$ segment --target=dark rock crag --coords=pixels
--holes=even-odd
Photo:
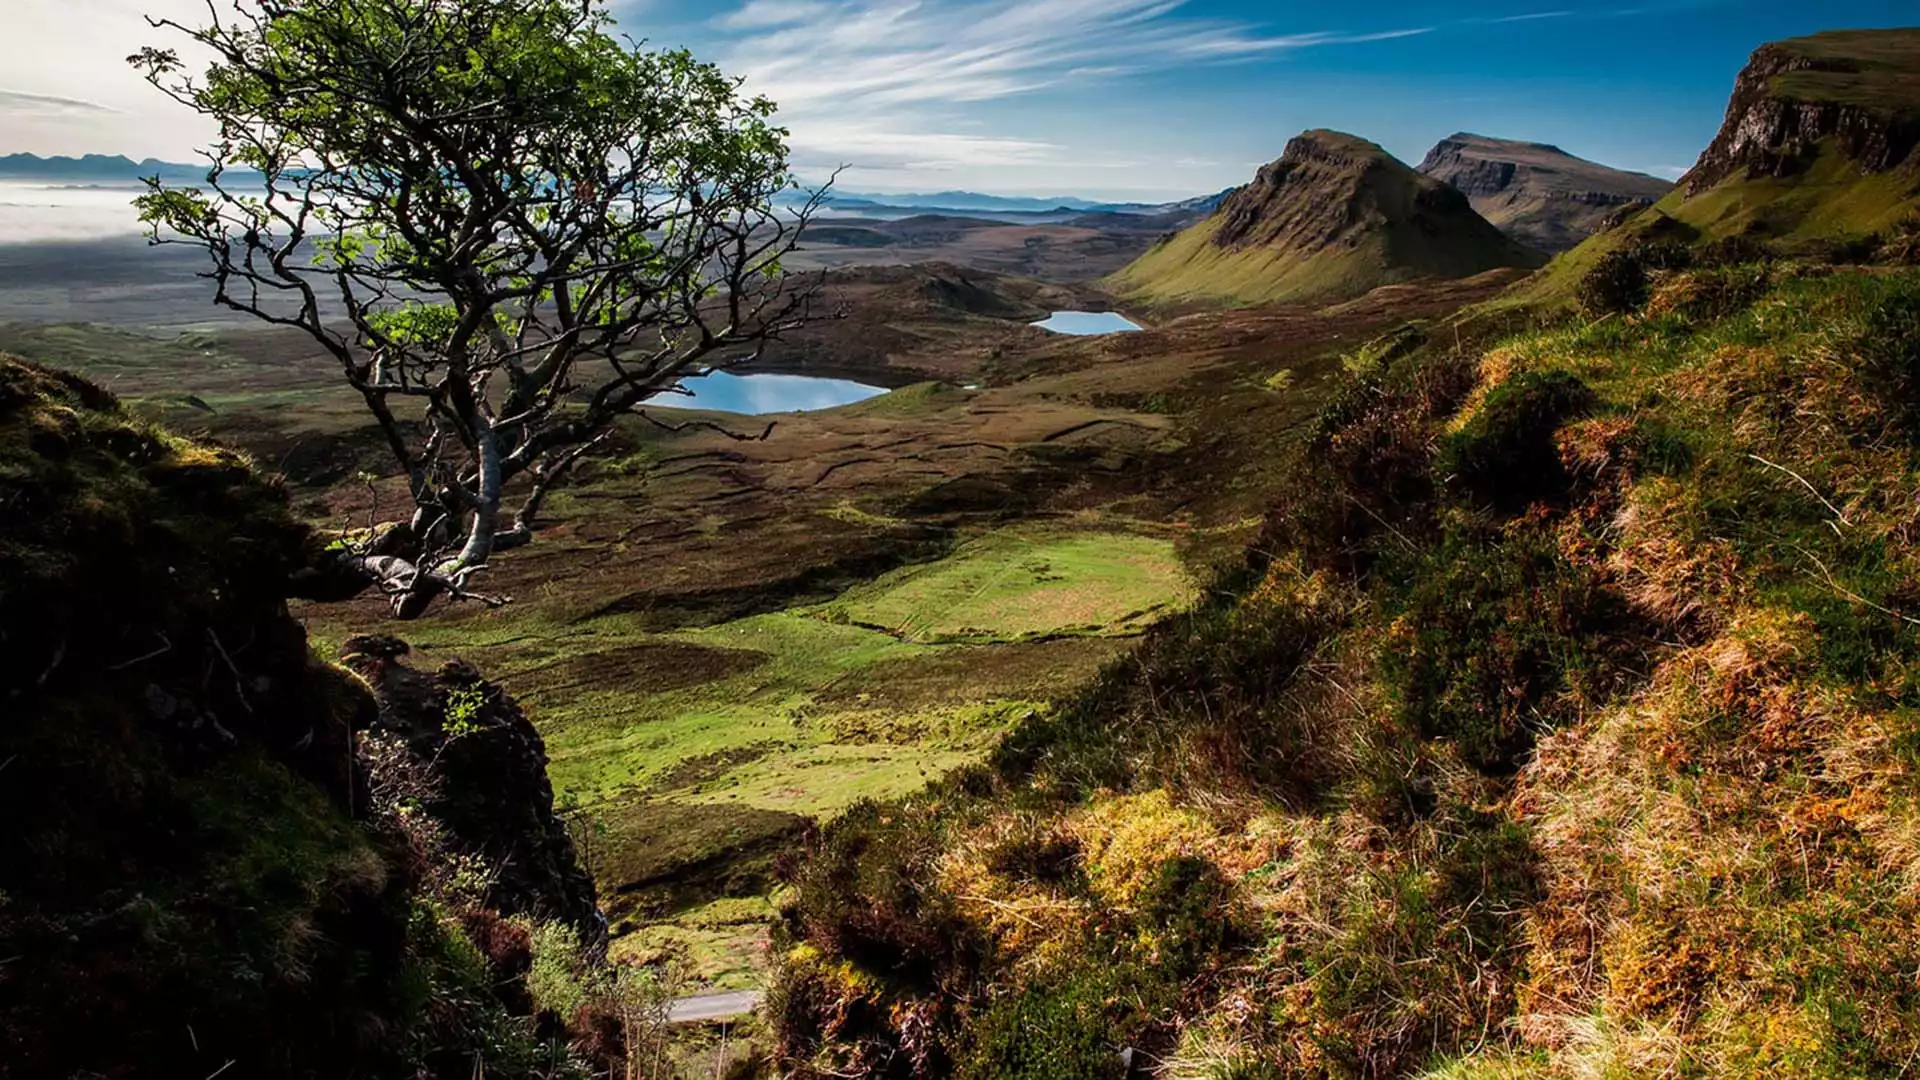
[[[454,852],[478,859],[488,874],[484,903],[505,916],[524,915],[543,921],[558,920],[574,927],[588,944],[604,945],[606,929],[598,909],[595,885],[579,864],[572,839],[555,811],[543,740],[514,700],[465,661],[452,660],[430,675],[405,663],[409,645],[389,635],[370,635],[352,638],[342,647],[341,662],[368,681],[378,702],[378,714],[369,731],[400,737],[413,757],[434,772],[433,792],[421,808],[437,822]]]
[[[1334,132],[1313,131],[1290,140],[1281,158],[1261,168],[1253,182],[1229,194],[1217,210],[1218,228],[1212,239],[1215,246],[1235,249],[1284,243],[1307,250],[1353,242],[1353,232],[1378,224],[1402,224],[1432,237],[1457,229],[1473,229],[1475,215],[1463,194],[1445,185],[1421,181],[1372,142]]]
[[[237,453],[163,432],[122,408],[110,393],[73,375],[0,356],[0,822],[0,1079],[246,1076],[326,1078],[473,1076],[476,1058],[527,1032],[526,995],[493,969],[492,953],[461,924],[515,930],[492,909],[434,894],[435,855],[379,815],[371,797],[370,737],[390,728],[441,759],[440,830],[499,869],[489,899],[508,910],[594,927],[593,895],[552,812],[540,742],[513,704],[464,666],[429,677],[389,665],[367,680],[315,657],[286,600],[323,546],[289,511],[286,492]],[[448,741],[424,729],[450,695],[464,703],[470,736]]]

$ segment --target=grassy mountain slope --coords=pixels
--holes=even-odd
[[[1622,207],[1663,198],[1675,185],[1651,176],[1611,168],[1576,157],[1553,146],[1460,133],[1437,143],[1418,168],[1419,172],[1450,184],[1468,196],[1472,205],[1486,220],[1522,243],[1538,250],[1556,252],[1570,249],[1597,231],[1605,220]]]
[[[1608,254],[1649,243],[1761,242],[1799,251],[1850,244],[1870,247],[1920,212],[1920,30],[1834,32],[1767,45],[1756,51],[1736,83],[1721,133],[1670,195],[1563,256],[1515,293],[1533,301],[1569,296],[1582,276]]]
[[[1920,546],[1910,494],[1920,482],[1920,272],[1747,266],[1673,276],[1638,313],[1507,337],[1411,329],[1356,353],[1246,564],[1082,694],[1008,738],[994,763],[917,798],[855,808],[794,862],[774,1020],[799,1075],[1121,1077],[1124,1053],[1168,1077],[1868,1076],[1894,1073],[1919,1054],[1920,760]]]
[[[1442,183],[1417,174],[1371,142],[1335,132],[1311,131],[1291,141],[1283,158],[1263,168],[1253,183],[1232,193],[1210,218],[1169,238],[1107,281],[1115,291],[1142,303],[1171,303],[1196,300],[1223,303],[1335,302],[1359,296],[1379,286],[1432,277],[1464,278],[1497,268],[1538,265],[1539,258],[1512,241],[1475,214],[1463,195]]]

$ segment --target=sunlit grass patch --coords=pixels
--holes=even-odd
[[[720,898],[695,908],[677,913],[672,922],[647,925],[617,939],[610,951],[615,958],[641,963],[680,964],[688,980],[703,992],[756,989],[764,984],[768,928],[775,912],[772,903],[764,897]]]
[[[832,817],[860,800],[901,798],[984,756],[999,733],[1046,708],[1040,701],[1090,674],[1116,651],[1105,636],[1133,632],[1156,610],[1187,596],[1170,543],[1089,523],[1083,529],[996,534],[962,547],[952,558],[899,572],[836,601],[665,633],[649,630],[643,616],[624,614],[575,619],[539,601],[419,626],[412,639],[424,658],[463,656],[485,667],[521,698],[545,736],[555,790],[597,844],[595,872],[615,912],[619,951],[636,956],[685,958],[701,986],[745,985],[760,962],[763,921],[702,922],[711,906],[681,909],[683,894],[761,888],[770,851],[799,821]],[[985,642],[958,645],[938,632],[925,639],[846,614],[854,603],[869,603],[907,625],[949,630],[981,623],[993,627]]]
[[[793,938],[863,973],[858,1026],[829,1038],[909,1052],[932,1026],[975,1075],[1042,1075],[1036,1051],[1091,1061],[1099,1043],[1137,1045],[1140,1002],[1156,1015],[1156,1066],[1165,1077],[1413,1076],[1431,1080],[1892,1075],[1920,1058],[1920,886],[1920,586],[1913,387],[1920,378],[1920,277],[1908,271],[1745,266],[1653,282],[1654,309],[1519,334],[1477,358],[1432,351],[1353,371],[1260,545],[1192,611],[1163,625],[1083,694],[1016,730],[986,769],[922,796],[849,814],[808,851],[832,866],[795,874]],[[861,602],[967,594],[902,574],[847,600]],[[782,1021],[806,1032],[851,1015],[826,996]],[[1241,935],[1167,936],[1161,923],[1197,912]],[[1130,963],[1180,956],[1178,998]],[[911,949],[919,968],[900,978],[893,958]]]
[[[862,745],[819,743],[768,756],[723,775],[697,793],[682,796],[682,801],[705,804],[731,804],[817,816],[831,815],[860,800],[894,798],[916,791],[950,770],[979,758],[980,748],[928,746]]]
[[[907,640],[926,643],[1009,641],[1063,634],[1134,633],[1191,595],[1170,541],[1130,533],[1064,534],[1010,530],[988,535],[964,545],[945,561],[901,569],[855,591],[824,610],[824,616],[887,629]]]

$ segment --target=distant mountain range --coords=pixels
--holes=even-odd
[[[145,178],[157,175],[166,180],[193,183],[205,182],[206,166],[165,162],[154,159],[135,161],[123,155],[107,155],[91,154],[80,157],[43,157],[33,154],[0,155],[0,180],[31,180],[72,183],[113,184],[134,184]]]
[[[1178,212],[1211,212],[1232,192],[1231,190],[1170,203],[1155,204],[1132,202],[1097,202],[1070,196],[1048,197],[1000,196],[962,191],[954,191],[926,194],[886,194],[834,192],[827,204],[841,211],[882,210],[911,210],[927,213],[981,214],[989,213],[1058,215],[1062,214],[1115,213],[1150,215]]]
[[[1119,213],[1149,215],[1188,212],[1212,212],[1230,191],[1164,204],[1102,202],[1071,196],[1045,197],[1000,196],[964,191],[948,191],[925,194],[832,193],[827,203],[836,210],[850,212],[877,210],[947,213],[969,216],[1000,214],[1067,216],[1086,213]],[[29,180],[75,184],[133,184],[153,175],[177,183],[202,183],[206,176],[206,166],[147,159],[136,161],[123,155],[90,154],[80,157],[44,157],[27,153],[0,155],[0,180]]]

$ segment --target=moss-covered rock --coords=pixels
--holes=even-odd
[[[289,513],[284,492],[233,451],[182,439],[126,413],[109,393],[74,376],[0,356],[0,822],[0,1076],[470,1076],[481,1059],[490,1075],[525,1075],[556,1063],[506,1010],[479,952],[425,883],[432,869],[406,835],[376,819],[357,743],[379,717],[374,696],[360,676],[316,659],[286,605],[292,578],[307,562],[315,541]]]

